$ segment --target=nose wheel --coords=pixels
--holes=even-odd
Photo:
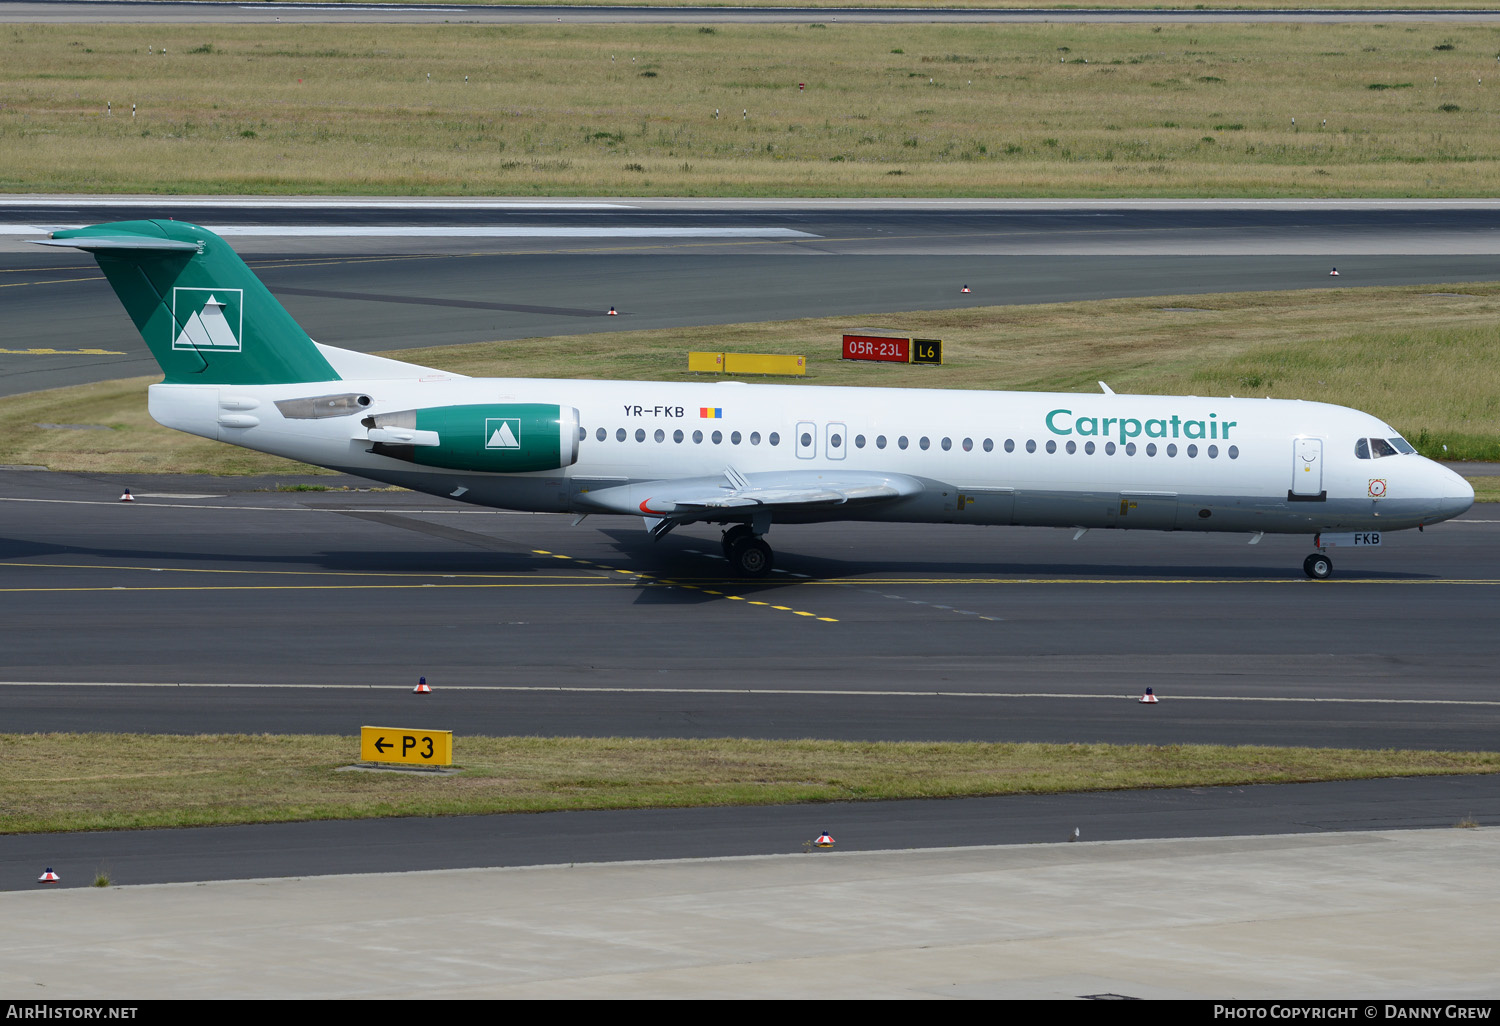
[[[1315,553],[1306,558],[1303,565],[1304,572],[1310,578],[1316,580],[1324,580],[1331,576],[1333,566],[1331,560],[1326,555]]]
[[[722,541],[724,554],[737,576],[753,578],[766,576],[772,570],[773,556],[771,548],[760,536],[755,535],[749,526],[741,524],[734,527],[724,533]]]

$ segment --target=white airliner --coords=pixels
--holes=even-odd
[[[474,378],[314,343],[222,239],[201,227],[174,221],[132,221],[59,231],[42,244],[91,250],[162,368],[165,381],[149,387],[149,413],[164,426],[427,493],[509,510],[642,516],[653,538],[693,521],[724,525],[724,552],[739,575],[760,576],[771,569],[772,553],[764,539],[773,524],[852,520],[1227,532],[1305,534],[1316,551],[1303,564],[1313,579],[1331,575],[1330,546],[1379,544],[1382,532],[1434,524],[1466,512],[1475,496],[1464,478],[1423,457],[1379,418],[1352,409],[1314,402],[1234,398],[827,387],[753,384]]]

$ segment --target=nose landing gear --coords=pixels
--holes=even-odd
[[[1333,566],[1330,558],[1320,553],[1314,553],[1306,558],[1303,565],[1304,572],[1310,578],[1316,580],[1324,580],[1331,576]]]

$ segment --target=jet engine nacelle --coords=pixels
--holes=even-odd
[[[500,403],[445,406],[371,415],[363,419],[373,453],[425,466],[471,471],[506,473],[555,470],[576,463],[579,446],[579,412],[574,408],[548,404]]]

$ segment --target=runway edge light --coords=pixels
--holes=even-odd
[[[1147,687],[1144,693],[1138,701],[1141,704],[1154,704],[1158,703],[1158,699],[1151,687]]]
[[[826,832],[822,832],[813,844],[820,848],[830,848],[834,846],[834,839]]]
[[[60,882],[60,877],[55,873],[51,867],[47,867],[45,871],[39,878],[39,882],[45,883]]]
[[[431,693],[431,689],[426,681],[425,676],[421,676],[417,685],[413,689],[413,694],[427,694]]]

